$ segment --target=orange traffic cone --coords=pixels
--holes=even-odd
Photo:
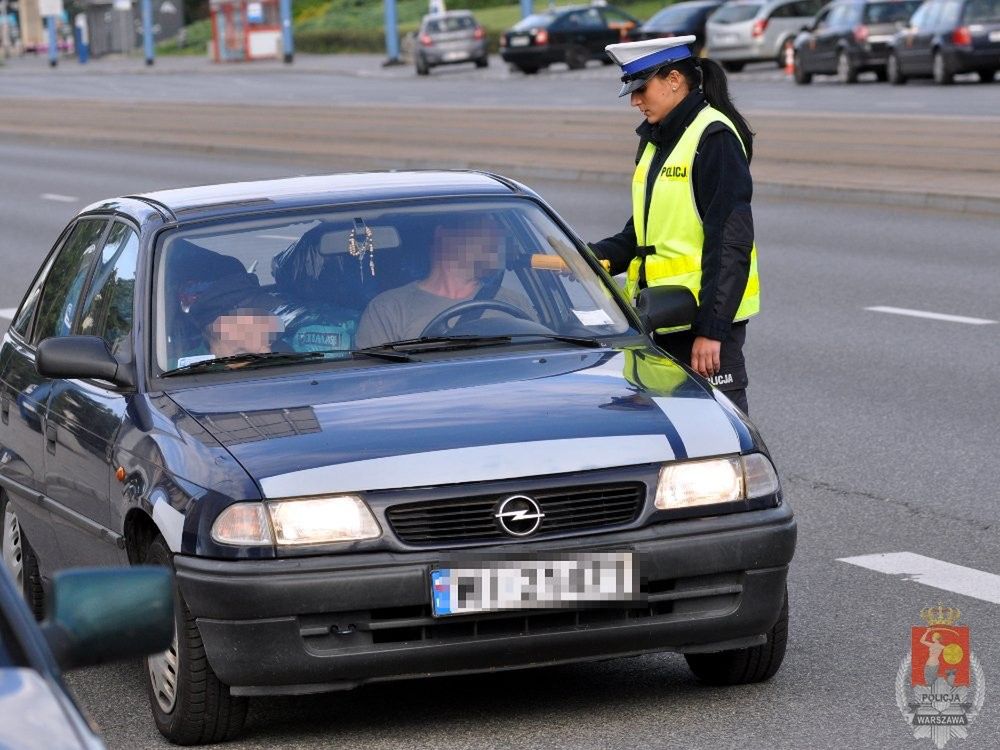
[[[784,48],[784,71],[787,76],[794,76],[794,46],[792,42],[786,40]]]

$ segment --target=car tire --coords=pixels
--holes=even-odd
[[[42,621],[45,613],[45,599],[37,559],[24,534],[16,515],[5,494],[0,494],[0,556],[6,569],[22,594],[29,609],[37,621]]]
[[[997,71],[998,70],[990,68],[992,69],[978,70],[977,72],[978,76],[981,83],[991,83],[994,81]]]
[[[723,61],[722,65],[725,71],[733,73],[740,72],[745,68],[745,62],[729,61]]]
[[[427,62],[422,56],[418,55],[416,58],[415,66],[417,75],[424,76],[429,75],[430,67]]]
[[[813,74],[804,71],[803,69],[800,55],[796,54],[794,58],[793,67],[793,77],[796,84],[803,85],[807,85],[812,82]]]
[[[888,59],[887,63],[886,74],[887,80],[894,85],[900,85],[905,84],[907,80],[906,76],[902,73],[898,58],[895,54],[891,54]]]
[[[477,68],[487,68],[489,65],[489,57],[485,56],[474,61]]]
[[[587,51],[581,47],[575,46],[567,49],[565,53],[565,62],[570,70],[579,70],[585,68],[589,58]]]
[[[852,84],[857,82],[858,78],[858,70],[846,50],[840,52],[838,56],[837,69],[837,77],[839,82],[845,84]]]
[[[685,658],[691,670],[699,680],[708,684],[720,686],[756,683],[768,680],[778,671],[783,661],[786,650],[788,631],[788,598],[786,589],[784,601],[778,620],[767,634],[767,643],[758,646],[721,652],[700,654],[686,654]]]
[[[951,85],[954,81],[954,72],[951,68],[942,52],[939,50],[934,52],[933,63],[933,75],[934,81],[940,85]]]
[[[175,744],[187,745],[223,742],[236,737],[243,729],[247,712],[247,699],[232,697],[228,686],[220,682],[209,664],[196,622],[175,585],[175,640],[168,651],[146,658],[146,686],[151,708],[157,728],[164,737]],[[163,538],[158,536],[149,546],[144,557],[145,564],[172,567],[172,556]]]
[[[526,75],[532,75],[537,74],[539,70],[539,66],[525,65],[517,65],[516,68]]]

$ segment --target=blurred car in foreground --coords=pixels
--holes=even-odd
[[[906,28],[898,32],[891,40],[891,50],[888,62],[888,79],[895,84],[903,84],[907,78],[931,77],[940,84],[952,84],[955,75],[975,71],[983,83],[993,81],[1000,66],[1000,0],[927,0],[914,14]]]
[[[431,69],[436,66],[474,62],[477,67],[483,68],[488,66],[487,42],[485,30],[469,11],[451,11],[443,13],[424,16],[416,36],[416,41],[413,52],[416,71],[418,75],[428,75]]]
[[[735,0],[726,3],[709,16],[706,26],[706,37],[709,56],[720,62],[727,71],[735,72],[742,70],[746,63],[766,61],[773,61],[780,67],[784,66],[784,49],[821,8],[825,0]]]
[[[705,46],[706,22],[711,13],[723,4],[724,0],[688,0],[668,6],[654,15],[646,22],[631,32],[630,39],[634,41],[675,36],[695,35],[696,40],[691,46],[693,53],[697,56]]]
[[[920,5],[920,0],[838,0],[825,8],[809,26],[795,41],[794,64],[794,80],[801,85],[810,83],[814,74],[836,74],[841,83],[855,83],[862,72],[874,72],[878,80],[886,81],[891,37],[906,23]]]
[[[528,16],[500,36],[501,58],[522,72],[530,75],[554,63],[564,62],[571,69],[582,69],[592,58],[610,65],[610,60],[605,51],[606,45],[627,40],[630,32],[640,24],[639,20],[612,5],[594,5],[588,6],[570,6],[554,8]]]
[[[167,651],[146,660],[150,706],[158,731],[177,743],[219,742],[241,731],[250,696],[307,694],[396,679],[498,670],[663,651],[683,652],[694,675],[709,683],[738,684],[767,680],[783,663],[788,621],[786,578],[795,545],[796,523],[764,443],[752,423],[718,390],[656,348],[654,331],[691,323],[697,302],[686,287],[645,288],[634,309],[582,240],[532,190],[495,174],[428,171],[335,175],[170,190],[97,202],[71,220],[29,288],[0,348],[0,402],[35,385],[25,411],[8,407],[0,423],[0,481],[19,522],[18,538],[42,578],[69,564],[131,562],[172,566],[176,572],[175,638]]]
[[[7,750],[31,750],[44,748],[100,750],[106,747],[63,683],[61,671],[143,656],[167,648],[173,634],[173,595],[170,572],[164,568],[144,568],[65,571],[55,574],[50,584],[52,605],[49,619],[38,626],[9,575],[13,554],[5,556],[5,570],[0,570],[0,748]],[[11,518],[8,514],[5,519],[5,542],[10,542]]]

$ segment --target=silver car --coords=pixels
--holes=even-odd
[[[477,67],[488,67],[487,40],[485,30],[468,10],[425,15],[416,37],[413,53],[417,75],[427,75],[432,67],[447,64],[474,62]]]
[[[722,63],[725,69],[732,72],[740,71],[747,62],[774,61],[781,67],[785,65],[785,47],[791,47],[795,37],[809,22],[824,5],[825,0],[736,0],[722,6],[709,17],[706,28],[707,54]]]

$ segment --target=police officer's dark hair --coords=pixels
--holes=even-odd
[[[734,125],[746,151],[748,162],[752,159],[754,133],[746,120],[736,108],[729,95],[727,75],[719,64],[708,58],[687,58],[664,67],[656,74],[663,79],[675,68],[685,79],[691,91],[701,90],[709,104],[730,119]]]

